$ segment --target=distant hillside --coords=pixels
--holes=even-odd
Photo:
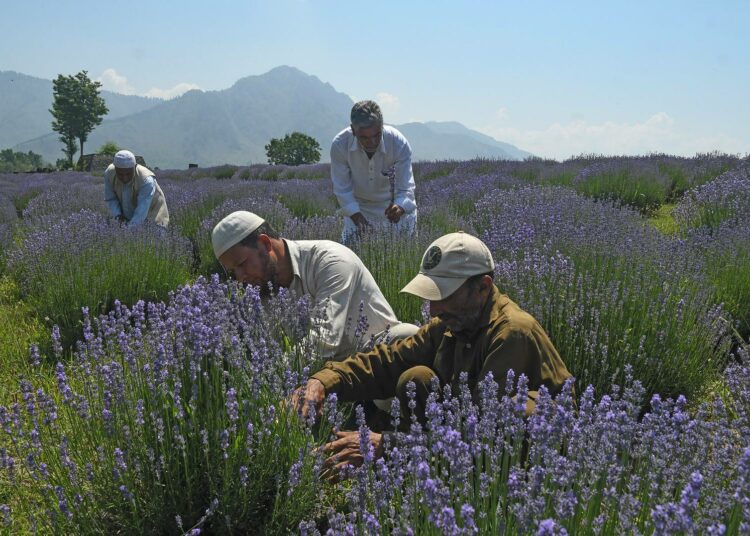
[[[532,154],[521,150],[510,144],[500,142],[490,137],[470,129],[456,122],[427,122],[425,123],[409,123],[396,126],[410,142],[417,159],[426,160],[455,159],[460,161],[477,157],[496,158],[514,160],[521,160]]]
[[[189,162],[208,167],[225,163],[242,164],[266,162],[265,146],[272,137],[280,137],[293,131],[301,131],[316,138],[323,149],[323,161],[327,161],[331,138],[348,124],[348,116],[353,102],[346,94],[336,91],[331,85],[291,67],[281,66],[261,75],[245,77],[228,89],[217,91],[190,91],[178,98],[159,102],[145,109],[117,118],[107,118],[90,136],[85,148],[88,153],[109,139],[142,155],[150,165],[165,168],[185,168]],[[396,125],[411,142],[415,160],[448,159],[464,159],[478,156],[515,159],[524,158],[528,153],[466,128],[458,123],[434,123]],[[60,144],[53,133],[16,144],[15,150],[37,152],[52,162],[61,156]]]
[[[12,71],[0,71],[0,150],[50,133],[52,117],[49,111],[53,101],[53,86],[52,81],[33,77]],[[114,119],[140,112],[163,102],[159,99],[123,95],[106,91],[101,92],[110,111],[105,119]],[[62,155],[58,147],[53,156],[47,154],[47,159],[53,162]]]

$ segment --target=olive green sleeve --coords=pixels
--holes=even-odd
[[[327,361],[321,370],[311,377],[323,382],[327,394],[336,392],[340,401],[382,399],[394,396],[399,376],[406,370],[417,365],[423,365],[431,367],[444,330],[434,321],[423,327],[414,335],[387,345],[383,344],[377,345],[371,352],[354,354],[342,361]]]

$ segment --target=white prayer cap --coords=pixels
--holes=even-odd
[[[115,154],[114,159],[114,166],[118,168],[134,168],[136,165],[136,160],[135,156],[131,151],[125,150],[120,150]]]
[[[212,234],[212,243],[215,255],[217,259],[229,249],[237,244],[263,224],[265,220],[253,213],[246,211],[236,211],[223,218],[214,228]]]

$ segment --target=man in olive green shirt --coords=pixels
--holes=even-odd
[[[476,385],[490,372],[503,394],[508,370],[514,370],[516,377],[523,373],[528,377],[529,398],[527,402],[527,415],[534,411],[536,393],[543,384],[553,396],[560,392],[564,383],[571,375],[541,325],[496,288],[493,282],[494,262],[486,245],[476,237],[460,232],[446,235],[433,242],[424,254],[419,274],[401,290],[429,301],[431,320],[412,336],[388,345],[381,344],[369,352],[355,354],[339,362],[327,362],[322,369],[312,376],[299,396],[305,413],[314,407],[318,413],[327,394],[336,393],[339,401],[355,401],[398,396],[403,413],[407,407],[406,385],[412,380],[416,385],[415,414],[423,423],[426,402],[432,378],[437,377],[441,385],[458,387],[460,374],[466,371],[470,390],[476,399]],[[357,465],[362,462],[358,432],[339,432],[339,439],[325,446],[333,455],[329,460],[337,469],[347,464]],[[370,433],[376,454],[382,453],[381,434]]]

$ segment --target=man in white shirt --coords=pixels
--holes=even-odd
[[[355,103],[351,111],[351,125],[339,133],[333,140],[330,153],[333,188],[344,216],[344,229],[341,240],[345,242],[355,235],[370,227],[391,228],[411,234],[416,230],[417,210],[414,193],[415,185],[411,163],[411,148],[405,137],[395,128],[384,125],[381,110],[375,101],[366,100]]]
[[[324,308],[325,317],[313,332],[321,357],[337,360],[364,349],[373,337],[377,339],[387,332],[389,341],[414,334],[418,328],[413,325],[399,322],[371,274],[354,252],[339,243],[326,240],[309,240],[297,241],[281,238],[262,217],[247,211],[237,211],[225,217],[212,230],[212,243],[215,255],[224,268],[240,282],[257,286],[264,295],[270,293],[269,284],[274,290],[282,287],[292,289],[297,296],[310,295],[316,307]],[[355,334],[360,315],[367,318],[367,328],[363,334]]]
[[[135,155],[126,149],[116,152],[113,161],[104,172],[104,198],[112,216],[122,222],[132,225],[137,225],[149,218],[159,225],[166,227],[169,221],[169,215],[164,195],[155,178],[153,172],[144,166],[137,164]]]

